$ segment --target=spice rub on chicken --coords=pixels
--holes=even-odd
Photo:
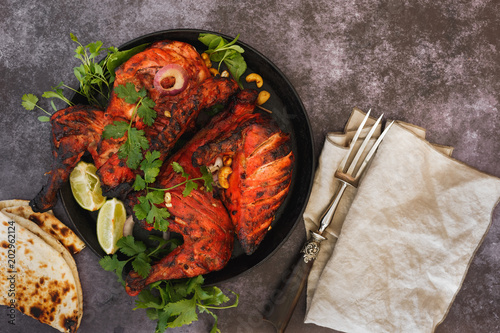
[[[160,41],[154,43],[144,51],[135,55],[117,69],[114,84],[114,88],[131,82],[138,90],[145,88],[147,94],[155,103],[154,109],[156,116],[154,123],[150,126],[146,125],[141,118],[135,117],[132,123],[134,128],[144,131],[150,150],[159,150],[162,154],[162,160],[166,157],[178,139],[191,125],[202,109],[218,104],[224,104],[238,89],[237,83],[230,78],[212,77],[204,61],[192,45],[178,41]],[[127,137],[102,139],[102,133],[105,127],[119,121],[130,122],[135,106],[118,97],[114,89],[109,103],[104,112],[91,107],[75,107],[82,112],[73,113],[75,106],[56,112],[52,117],[54,162],[43,189],[29,204],[36,211],[45,211],[51,209],[56,201],[56,192],[65,181],[85,151],[89,151],[97,168],[104,194],[108,196],[122,197],[128,192],[137,172],[128,167],[126,160],[118,158],[118,150]]]
[[[135,295],[147,285],[159,280],[184,278],[206,273],[223,268],[231,256],[234,232],[247,255],[253,253],[267,232],[277,210],[283,201],[289,189],[294,161],[289,135],[282,132],[269,115],[254,112],[257,93],[252,90],[243,90],[235,97],[226,111],[217,115],[162,167],[153,188],[168,188],[180,182],[180,175],[173,170],[171,163],[175,161],[194,178],[201,176],[199,166],[215,166],[218,159],[224,161],[219,170],[211,169],[217,174],[219,183],[229,185],[219,188],[213,193],[195,189],[187,198],[182,196],[183,187],[176,188],[170,191],[171,201],[157,205],[164,208],[167,204],[171,215],[169,229],[182,235],[184,243],[154,265],[148,277],[144,279],[135,272],[130,272],[126,280],[126,290],[131,295]],[[127,204],[131,206],[137,203],[141,193],[133,192],[127,199]],[[144,228],[149,226],[142,221]]]

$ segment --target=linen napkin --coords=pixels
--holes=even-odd
[[[449,157],[451,148],[431,145],[423,139],[425,130],[408,124],[396,123],[390,130],[365,174],[358,189],[349,189],[345,194],[332,224],[326,231],[327,240],[321,243],[321,249],[308,281],[306,322],[346,332],[430,332],[443,320],[461,285],[472,258],[491,222],[491,215],[500,195],[500,179],[480,172]],[[345,133],[328,135],[320,159],[310,200],[304,214],[306,230],[316,230],[319,218],[336,188],[333,173],[345,153],[350,131],[357,126],[355,119],[362,113],[355,108],[346,126]]]

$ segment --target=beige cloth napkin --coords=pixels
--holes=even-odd
[[[327,240],[322,242],[320,254],[314,265],[308,281],[306,322],[346,332],[432,332],[444,318],[461,285],[472,258],[491,222],[491,214],[500,196],[500,179],[480,172],[449,157],[451,148],[431,145],[423,139],[425,130],[407,124],[397,123],[390,130],[365,174],[358,189],[348,189],[331,226],[326,231]],[[327,137],[320,159],[310,200],[304,214],[306,230],[317,229],[319,217],[336,189],[333,173],[346,151],[347,134],[331,134]],[[355,109],[346,127],[346,133],[357,126],[356,121],[362,113]]]

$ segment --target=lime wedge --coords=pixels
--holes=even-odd
[[[80,206],[85,209],[91,211],[97,210],[105,203],[106,199],[102,194],[101,183],[96,173],[98,169],[91,163],[80,161],[70,175],[70,183],[72,192],[75,199]]]
[[[99,244],[107,254],[112,254],[117,250],[116,243],[123,235],[123,229],[126,218],[126,212],[124,204],[120,200],[113,198],[114,199],[107,200],[101,208],[98,214],[97,223],[97,236]]]

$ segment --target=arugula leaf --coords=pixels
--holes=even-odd
[[[110,74],[109,82],[111,83],[114,82],[115,76],[115,69],[123,63],[134,55],[144,50],[149,44],[147,43],[135,47],[128,50],[120,51],[115,48],[110,48],[111,53],[106,64],[107,69]]]
[[[219,70],[222,62],[226,65],[229,71],[240,87],[243,88],[240,78],[247,69],[247,65],[242,55],[240,54],[244,53],[244,49],[240,46],[235,44],[240,36],[239,34],[230,42],[223,38],[214,34],[200,33],[198,40],[209,48],[204,52],[210,56],[210,60],[219,63]]]

